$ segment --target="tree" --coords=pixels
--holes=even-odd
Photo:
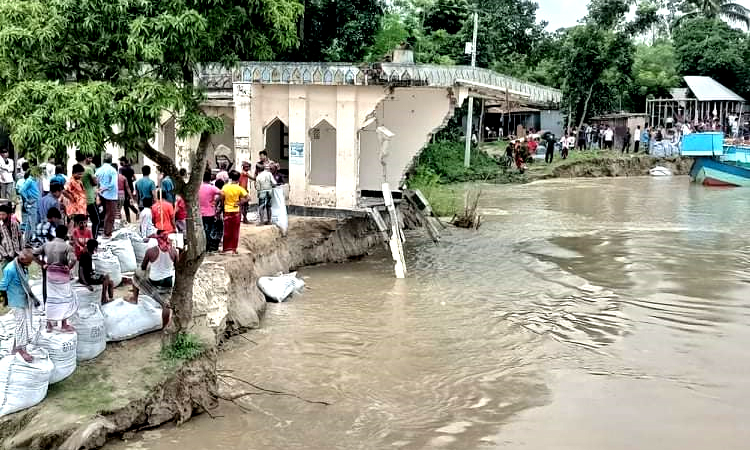
[[[678,18],[676,24],[679,25],[683,20],[701,17],[710,19],[721,18],[731,22],[735,22],[742,23],[746,28],[750,28],[750,10],[738,3],[727,0],[684,0],[681,8],[684,14]]]
[[[139,152],[153,160],[175,181],[176,191],[184,197],[190,211],[185,239],[186,249],[177,264],[172,302],[175,332],[184,329],[191,321],[193,279],[203,259],[205,246],[196,196],[206,165],[206,148],[210,134],[221,130],[221,120],[207,116],[201,109],[202,91],[194,82],[194,75],[202,63],[219,62],[228,66],[241,59],[271,59],[279,51],[296,45],[296,24],[302,8],[295,0],[267,0],[259,3],[245,0],[217,0],[210,2],[195,0],[160,1],[156,0],[0,0],[0,122],[7,124],[17,150],[31,159],[44,160],[58,147],[76,146],[84,153],[99,154],[107,141],[117,144],[130,153]],[[164,112],[176,117],[180,136],[200,136],[198,148],[192,155],[189,181],[180,178],[174,162],[148,144]]]
[[[673,45],[667,41],[659,41],[651,45],[637,45],[634,58],[633,69],[634,85],[636,86],[635,99],[641,110],[645,104],[645,99],[650,97],[655,98],[664,98],[668,97],[670,89],[679,86],[680,79],[677,73],[677,61]]]
[[[381,27],[381,20],[384,15],[384,2],[380,0],[304,0],[304,14],[299,23],[299,48],[290,50],[281,55],[281,59],[292,61],[315,61],[358,62],[364,59],[368,49]]]
[[[675,30],[673,34],[675,52],[677,63],[677,70],[680,75],[688,75],[709,76],[741,95],[747,95],[750,91],[747,87],[748,71],[746,67],[748,44],[748,36],[740,30],[731,27],[719,19],[696,18],[683,21]]]

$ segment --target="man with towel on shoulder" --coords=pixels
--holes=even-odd
[[[30,249],[24,249],[11,263],[7,264],[3,270],[3,278],[0,282],[0,294],[13,312],[16,324],[14,337],[15,341],[12,353],[18,354],[27,362],[32,362],[33,358],[28,354],[26,347],[30,341],[32,330],[32,310],[40,304],[32,292],[28,282],[28,267],[34,261],[34,257]]]

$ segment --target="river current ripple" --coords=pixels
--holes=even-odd
[[[685,177],[667,179],[646,178],[550,181],[521,186],[486,187],[482,200],[483,227],[477,232],[450,229],[437,247],[419,235],[408,236],[408,280],[394,280],[387,254],[379,253],[355,263],[302,269],[308,288],[303,296],[281,305],[270,304],[262,328],[232,340],[221,356],[220,367],[266,388],[293,393],[304,399],[331,402],[329,407],[288,396],[254,395],[240,399],[243,409],[226,402],[210,418],[204,414],[179,428],[162,428],[107,447],[114,449],[508,449],[745,449],[750,438],[750,379],[746,375],[750,370],[750,288],[749,197],[746,190],[712,190],[689,184]]]

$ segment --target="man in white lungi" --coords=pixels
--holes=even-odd
[[[77,312],[78,303],[72,288],[70,271],[76,264],[74,251],[67,241],[68,229],[64,224],[56,227],[56,238],[34,251],[34,255],[44,258],[37,260],[46,272],[46,297],[47,331],[51,333],[57,321],[61,322],[61,331],[68,333],[74,333],[75,329],[66,321]]]

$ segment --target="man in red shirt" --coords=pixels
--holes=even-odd
[[[179,193],[176,197],[175,208],[175,224],[178,232],[185,233],[187,227],[186,223],[187,215],[188,215],[186,203],[183,197]]]
[[[157,230],[161,230],[168,234],[174,233],[176,229],[175,220],[175,211],[173,205],[163,198],[161,190],[156,190],[156,200],[151,208],[153,217],[153,223]]]

